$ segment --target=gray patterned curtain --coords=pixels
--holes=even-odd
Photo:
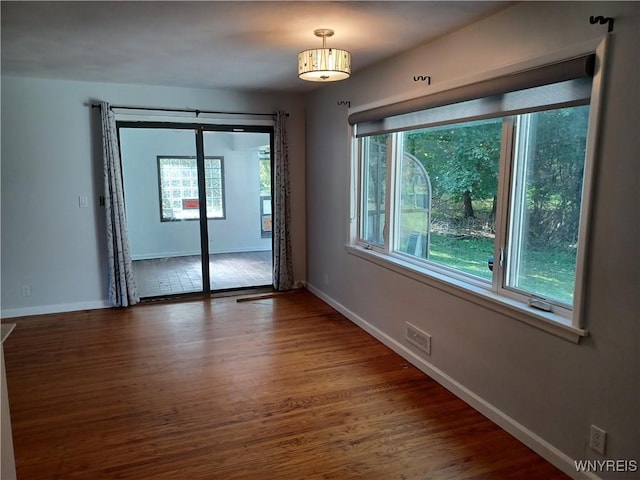
[[[103,145],[105,192],[106,229],[109,276],[108,281],[108,297],[112,305],[124,307],[135,304],[140,302],[134,275],[130,253],[126,226],[122,172],[117,137],[115,117],[108,103],[101,101],[101,110]]]
[[[274,254],[273,285],[275,289],[280,291],[292,289],[294,282],[293,276],[292,253],[290,235],[290,192],[289,169],[288,146],[286,125],[285,121],[287,116],[286,112],[278,111],[275,128],[275,143],[274,160],[275,172],[274,207],[273,242]]]

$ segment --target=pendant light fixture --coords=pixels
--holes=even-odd
[[[314,31],[315,36],[322,38],[322,48],[304,50],[298,54],[298,72],[299,78],[309,81],[322,82],[328,82],[341,80],[349,78],[351,73],[351,56],[349,52],[345,50],[329,48],[326,47],[326,38],[334,35],[334,31],[330,29],[318,29]]]

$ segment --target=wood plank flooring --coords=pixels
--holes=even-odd
[[[568,477],[307,291],[241,303],[229,298],[140,305],[130,309],[111,309],[11,319],[18,325],[4,345],[18,475],[21,480],[58,479],[172,479],[253,479],[257,480],[356,479],[563,479]]]

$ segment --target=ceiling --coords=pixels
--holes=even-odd
[[[501,1],[439,1],[368,1],[346,2],[324,1],[255,2],[239,1],[179,1],[21,2],[1,1],[1,66],[3,74],[92,81],[191,87],[304,92],[319,85],[297,79],[297,52],[321,46],[321,39],[314,36],[313,29],[331,28],[337,33],[326,41],[327,45],[352,51],[353,73],[393,55],[484,17],[508,5]]]

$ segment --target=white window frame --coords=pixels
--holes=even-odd
[[[592,208],[595,159],[598,146],[598,136],[602,89],[602,75],[607,41],[607,37],[596,45],[587,44],[542,58],[524,63],[530,68],[561,60],[575,55],[596,52],[596,70],[593,74],[582,193],[582,201],[580,213],[573,306],[568,309],[554,304],[552,313],[534,308],[528,302],[529,296],[504,287],[505,269],[499,266],[507,246],[509,207],[511,192],[511,160],[514,138],[514,117],[504,117],[498,189],[498,202],[496,214],[496,235],[494,245],[494,273],[490,281],[395,251],[394,235],[396,228],[395,190],[398,186],[395,178],[397,154],[392,154],[402,147],[393,139],[387,151],[387,181],[384,246],[373,246],[360,238],[362,211],[362,189],[363,182],[361,142],[356,137],[356,125],[351,129],[352,139],[352,173],[358,180],[350,186],[356,191],[350,196],[358,216],[350,219],[349,240],[346,247],[348,252],[425,284],[483,306],[575,343],[589,333],[584,327],[584,308],[585,270],[589,239],[589,225]],[[523,68],[523,64],[510,67],[512,72]],[[391,139],[399,138],[398,134],[390,134]]]

